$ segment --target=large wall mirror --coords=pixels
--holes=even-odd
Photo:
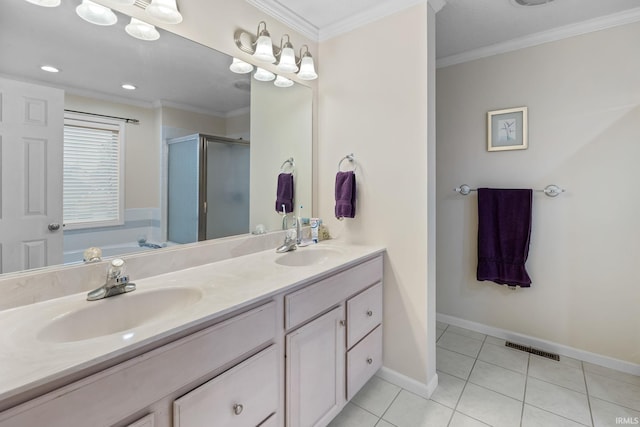
[[[74,11],[80,0],[63,0],[60,7],[50,8],[36,6],[23,0],[13,0],[0,3],[0,261],[1,274],[52,265],[82,262],[84,249],[95,246],[102,248],[104,257],[247,233],[262,224],[267,231],[281,229],[282,218],[275,210],[276,181],[284,161],[293,156],[297,206],[303,205],[305,216],[311,216],[312,89],[298,84],[285,89],[253,79],[251,74],[234,74],[229,69],[232,57],[158,28],[160,39],[146,42],[129,36],[124,29],[131,19],[117,12],[118,23],[106,27],[85,22]],[[45,72],[40,67],[48,65],[57,68],[59,72]],[[122,88],[127,84],[135,86],[135,90]]]

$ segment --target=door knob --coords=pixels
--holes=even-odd
[[[48,225],[48,229],[51,231],[58,231],[60,228],[61,227],[60,224],[56,223],[51,223]]]

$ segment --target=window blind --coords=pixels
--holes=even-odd
[[[117,122],[110,123],[104,119],[94,120],[90,118],[76,119],[66,118],[64,129],[63,214],[66,229],[73,229],[123,224],[122,211],[123,190],[122,175],[122,131],[121,124]]]

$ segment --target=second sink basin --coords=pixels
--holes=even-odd
[[[279,265],[298,267],[317,265],[322,264],[332,257],[340,255],[340,252],[329,248],[302,248],[295,251],[286,253],[278,257],[275,261]]]
[[[74,342],[113,334],[131,329],[156,320],[193,305],[202,298],[202,291],[196,288],[180,287],[171,287],[142,291],[138,290],[131,293],[123,294],[97,301],[87,302],[85,307],[58,316],[48,323],[38,332],[37,337],[40,341],[55,342]]]

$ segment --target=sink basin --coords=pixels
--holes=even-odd
[[[340,255],[338,251],[326,248],[310,249],[301,248],[295,251],[286,253],[276,259],[275,263],[286,266],[299,267],[309,266],[322,264],[332,257]]]
[[[191,288],[173,287],[142,291],[138,290],[130,293],[110,297],[102,300],[89,302],[82,308],[66,313],[55,318],[48,323],[38,332],[37,337],[40,341],[55,342],[74,342],[119,333],[149,323],[193,305],[202,298],[202,293],[199,289]],[[123,334],[122,339],[133,337],[133,333]]]

